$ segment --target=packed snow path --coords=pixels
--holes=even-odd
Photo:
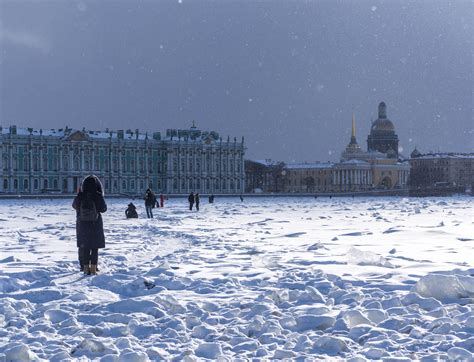
[[[308,198],[246,198],[243,203],[237,198],[216,198],[214,205],[202,200],[200,212],[188,211],[185,199],[170,200],[164,209],[154,209],[155,219],[144,219],[144,206],[137,202],[141,219],[124,220],[124,211],[129,200],[108,200],[109,211],[104,216],[107,249],[99,251],[99,276],[82,276],[78,271],[74,213],[70,205],[72,200],[0,200],[0,360],[41,360],[94,359],[108,361],[174,360],[256,358],[262,359],[352,357],[371,359],[397,358],[409,360],[425,358],[472,359],[474,350],[474,227],[472,198],[405,199],[395,198],[316,199]]]

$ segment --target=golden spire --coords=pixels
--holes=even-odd
[[[353,112],[352,117],[352,134],[351,136],[355,138],[355,117]]]

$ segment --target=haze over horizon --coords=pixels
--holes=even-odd
[[[166,2],[20,1],[0,1],[0,125],[41,128],[85,128],[94,130],[139,128],[141,132],[165,131],[169,128],[189,128],[194,120],[199,129],[217,131],[224,139],[244,136],[247,148],[246,158],[279,160],[287,162],[322,161],[337,161],[350,138],[352,113],[356,117],[357,141],[364,150],[372,119],[376,119],[378,102],[384,101],[399,138],[402,154],[408,156],[415,146],[422,152],[435,151],[474,152],[472,33],[473,4],[470,0],[396,1],[324,1],[306,2],[194,1],[179,0]]]

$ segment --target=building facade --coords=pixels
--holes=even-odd
[[[410,163],[411,167],[410,186],[415,188],[420,187],[426,187],[435,186],[441,183],[451,186],[461,186],[467,189],[474,187],[474,153],[435,153],[421,154],[416,148],[411,154]]]
[[[82,179],[89,174],[96,174],[104,184],[105,192],[113,194],[141,194],[148,186],[157,191],[180,194],[193,192],[224,194],[242,193],[244,189],[244,140],[238,143],[236,139],[223,141],[216,132],[203,132],[194,126],[188,130],[168,129],[164,138],[156,131],[151,137],[146,133],[128,130],[108,131],[102,132],[70,129],[44,130],[25,129],[14,126],[7,128],[0,127],[0,192],[20,194],[53,193],[76,193]]]
[[[409,163],[398,159],[398,150],[395,154],[393,146],[398,149],[398,137],[395,133],[395,129],[392,123],[386,119],[386,106],[384,102],[379,103],[379,118],[373,123],[370,134],[368,138],[368,152],[363,151],[357,142],[355,132],[355,120],[353,116],[352,121],[352,130],[351,139],[345,150],[341,153],[341,162],[334,166],[333,183],[335,191],[363,191],[375,189],[382,189],[386,190],[407,188],[410,169]]]
[[[263,160],[245,160],[245,192],[250,193],[256,193],[260,192],[271,193],[277,193],[283,191],[284,168],[285,166],[283,162],[278,162],[268,159]]]
[[[259,188],[264,191],[268,189],[270,184],[274,185],[278,183],[277,178],[281,180],[281,175],[284,175],[282,192],[293,193],[326,193],[364,192],[374,190],[406,189],[410,172],[410,166],[408,162],[398,158],[398,140],[393,123],[387,119],[385,102],[380,102],[379,107],[379,117],[372,125],[371,132],[368,137],[368,150],[364,151],[359,145],[356,136],[354,115],[352,119],[352,131],[350,141],[341,155],[340,162],[336,163],[316,163],[282,164],[282,172],[271,172],[270,165],[259,162],[259,174],[266,177],[259,177]],[[246,170],[247,182],[256,178],[256,167],[250,167],[251,163],[246,161]],[[246,191],[251,192],[250,188]]]
[[[321,193],[333,191],[332,184],[332,176],[334,164],[330,163],[297,163],[293,164],[286,164],[284,170],[284,192],[291,193]]]

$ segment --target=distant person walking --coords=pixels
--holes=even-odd
[[[214,201],[214,196],[212,193],[209,197],[209,203],[213,203]]]
[[[199,211],[200,200],[200,196],[199,193],[196,193],[195,196],[195,200],[196,210]]]
[[[152,210],[155,206],[156,202],[156,197],[155,195],[150,188],[148,188],[145,193],[144,199],[145,203],[145,206],[147,214],[147,218],[153,218],[153,214]]]
[[[105,238],[103,228],[103,222],[101,213],[106,212],[107,208],[104,198],[103,188],[99,179],[94,175],[89,175],[82,182],[80,190],[73,202],[72,206],[76,211],[76,227],[77,243],[80,267],[84,274],[93,275],[97,274],[98,254],[98,249],[105,247]]]
[[[160,193],[160,207],[163,208],[164,206],[164,202],[165,198],[163,194],[164,193]]]
[[[242,195],[239,196],[241,201],[242,203],[244,200],[243,196]]]
[[[188,197],[189,206],[189,210],[192,210],[195,200],[194,198],[194,194],[192,191]]]
[[[125,212],[127,219],[132,218],[138,218],[138,214],[136,210],[136,206],[132,203],[131,202],[128,206],[128,207]]]

